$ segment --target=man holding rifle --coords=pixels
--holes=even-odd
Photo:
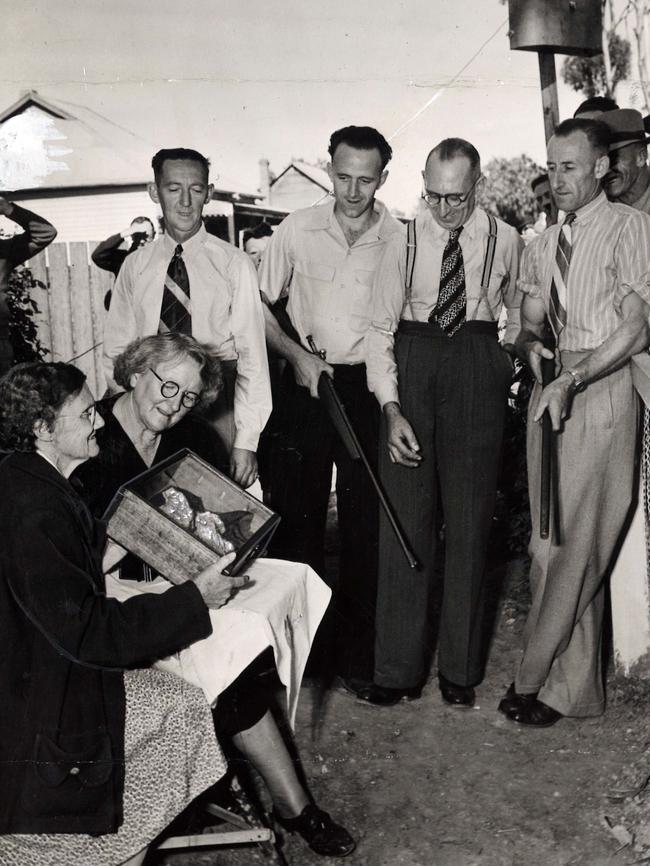
[[[561,224],[548,228],[523,254],[520,285],[525,295],[522,307],[522,330],[516,341],[518,352],[529,364],[537,380],[529,408],[528,439],[528,471],[533,532],[530,546],[532,603],[524,632],[524,654],[515,680],[498,707],[512,721],[536,727],[552,725],[563,716],[582,717],[600,715],[604,707],[601,656],[604,591],[603,580],[632,499],[638,407],[628,360],[650,344],[650,218],[636,209],[608,201],[602,188],[609,169],[609,131],[602,122],[575,118],[560,123],[548,145],[548,173],[557,207],[565,214]],[[555,434],[555,485],[558,497],[552,504],[549,538],[539,538],[541,421],[548,411]],[[542,344],[546,316],[556,336],[556,379],[541,388],[541,362],[554,354]]]
[[[425,680],[428,660],[428,611],[434,576],[438,497],[445,520],[446,557],[438,658],[439,685],[443,700],[455,707],[471,707],[475,699],[474,687],[482,680],[484,664],[483,581],[488,538],[493,516],[506,406],[513,369],[511,357],[497,341],[497,324],[504,306],[508,309],[505,342],[510,348],[519,330],[520,294],[515,286],[522,242],[515,229],[479,209],[475,203],[483,181],[478,150],[464,139],[452,138],[441,141],[429,154],[423,174],[423,207],[404,238],[393,238],[387,246],[375,283],[372,325],[367,338],[368,382],[383,410],[384,424],[380,456],[380,475],[406,535],[423,569],[412,572],[389,530],[380,525],[380,563],[378,585],[374,684],[360,696],[370,703],[384,707],[417,696]]]
[[[265,309],[268,345],[288,361],[265,437],[261,461],[261,479],[266,502],[283,517],[270,549],[271,555],[310,564],[319,574],[324,575],[324,537],[333,462],[337,469],[337,503],[340,546],[339,580],[335,589],[331,627],[337,631],[332,665],[353,692],[372,680],[377,559],[378,507],[376,493],[362,462],[351,458],[317,394],[321,374],[332,378],[362,447],[373,465],[377,460],[379,411],[366,383],[364,340],[369,323],[372,280],[387,240],[403,229],[374,196],[387,177],[386,166],[393,152],[383,136],[374,128],[350,126],[334,132],[330,140],[328,173],[333,186],[333,202],[293,212],[275,229],[260,270],[260,287],[270,303],[288,297],[284,332],[269,309]],[[310,335],[326,360],[309,350]]]

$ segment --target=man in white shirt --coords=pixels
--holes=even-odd
[[[152,160],[155,181],[149,185],[149,195],[162,209],[166,233],[127,258],[119,272],[105,326],[104,345],[105,372],[109,386],[115,387],[112,377],[114,360],[133,339],[173,329],[189,333],[199,341],[216,346],[224,366],[224,394],[221,403],[221,416],[215,423],[230,450],[230,473],[234,481],[244,487],[250,486],[257,477],[256,451],[260,434],[270,414],[271,397],[262,308],[255,269],[248,256],[233,246],[207,233],[202,222],[203,209],[212,196],[213,188],[208,179],[209,161],[192,149],[179,148],[159,151]]]
[[[445,524],[446,560],[438,649],[438,677],[443,700],[454,706],[471,706],[475,701],[474,687],[482,680],[484,664],[483,618],[483,587],[486,549],[494,508],[506,405],[512,373],[512,360],[497,341],[497,324],[504,306],[507,310],[505,344],[512,344],[518,331],[521,295],[516,286],[519,257],[523,244],[514,228],[489,216],[475,205],[482,180],[479,152],[469,142],[454,138],[441,141],[429,154],[423,174],[423,206],[404,239],[394,237],[388,244],[375,281],[372,322],[367,339],[368,382],[383,410],[384,428],[380,446],[380,475],[422,568],[417,572],[409,568],[387,525],[380,524],[380,563],[378,585],[374,685],[359,697],[379,706],[418,696],[426,677],[429,658],[427,610],[434,578],[437,503],[440,498]]]
[[[327,661],[354,692],[372,680],[377,559],[378,505],[376,494],[360,461],[352,461],[317,395],[321,373],[331,377],[371,463],[377,462],[379,410],[366,385],[364,338],[369,324],[372,280],[387,240],[403,228],[374,197],[386,178],[391,149],[381,134],[373,128],[352,126],[336,131],[331,137],[329,175],[333,185],[333,199],[321,206],[303,209],[290,214],[274,231],[261,266],[260,287],[270,303],[287,296],[288,330],[293,330],[293,339],[282,331],[270,311],[266,311],[268,345],[288,361],[265,439],[265,455],[261,478],[266,500],[283,518],[271,546],[271,555],[306,562],[324,576],[324,538],[333,462],[337,468],[337,513],[341,548],[339,572],[330,619],[331,657]],[[326,361],[309,351],[308,335],[326,355]]]

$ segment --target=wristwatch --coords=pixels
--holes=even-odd
[[[582,392],[587,388],[587,384],[584,378],[580,373],[573,369],[566,369],[562,372],[564,372],[571,376],[573,383],[570,389],[576,393]]]

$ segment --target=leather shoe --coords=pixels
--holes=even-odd
[[[357,696],[360,701],[377,706],[393,706],[403,700],[412,701],[421,697],[421,689],[416,687],[412,688],[400,689],[385,687],[373,683],[363,689],[359,690]]]
[[[539,700],[533,695],[519,695],[525,699],[503,709],[499,707],[510,720],[522,725],[534,727],[548,727],[553,725],[563,717],[561,713]]]
[[[515,684],[511,683],[506,693],[500,702],[498,706],[499,711],[510,717],[510,713],[520,710],[526,704],[534,702],[537,697],[537,692],[528,694],[517,693],[515,689]]]
[[[473,687],[457,685],[446,679],[440,672],[438,676],[440,692],[444,701],[450,705],[460,707],[472,707],[475,702],[475,692]]]
[[[359,693],[372,685],[372,680],[353,677],[336,676],[332,685],[339,690],[358,697]]]
[[[276,812],[274,816],[278,823],[288,831],[293,833],[297,832],[307,843],[312,850],[319,855],[331,857],[344,857],[351,853],[356,847],[355,841],[344,827],[335,823],[328,814],[313,804],[308,804],[299,815],[293,818],[281,818]]]

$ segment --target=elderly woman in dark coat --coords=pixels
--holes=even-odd
[[[227,556],[191,580],[160,595],[145,595],[120,603],[105,596],[103,571],[120,558],[120,549],[106,544],[102,526],[95,522],[67,479],[75,467],[97,454],[96,430],[102,426],[82,373],[70,365],[35,363],[16,366],[0,380],[0,447],[13,452],[0,463],[0,523],[3,539],[0,551],[0,632],[4,638],[0,661],[0,785],[3,807],[0,811],[0,861],[4,866],[141,863],[148,843],[194,798],[223,774],[224,762],[215,739],[210,711],[201,692],[172,675],[146,669],[156,660],[211,634],[208,605],[221,605],[247,578],[226,578],[220,571],[231,559]]]

